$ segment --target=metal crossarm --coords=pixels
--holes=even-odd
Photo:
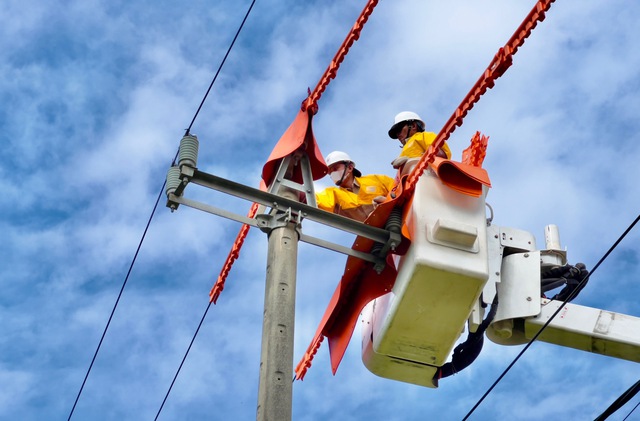
[[[257,189],[220,177],[184,166],[181,175],[184,187],[187,183],[192,183],[253,202],[276,210],[285,211],[290,209],[293,215],[300,220],[305,218],[347,232],[370,239],[383,245],[388,249],[400,243],[399,235],[384,229],[372,226],[301,203],[297,201]],[[175,208],[180,204],[262,229],[268,228],[268,220],[259,218],[251,218],[204,203],[170,193],[168,197],[167,206]],[[359,258],[369,262],[380,263],[382,258],[369,253],[365,253],[328,241],[301,233],[300,241],[315,245]],[[178,190],[183,193],[185,187]]]
[[[204,172],[195,169],[189,182],[195,184],[212,189],[275,209],[284,210],[290,208],[293,212],[298,213],[304,218],[330,226],[348,232],[371,239],[377,242],[385,244],[390,240],[390,232],[384,229],[370,226],[354,220],[319,209],[300,202],[279,196]],[[169,202],[181,203],[177,196],[170,195]],[[237,219],[231,218],[247,224],[244,215]]]

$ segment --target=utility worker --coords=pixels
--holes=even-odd
[[[333,151],[325,159],[332,180],[337,187],[329,187],[315,194],[318,208],[351,218],[363,222],[379,203],[383,203],[394,184],[394,179],[385,175],[367,175],[363,176],[347,153],[340,151]]]
[[[418,161],[421,156],[425,153],[436,138],[436,134],[431,132],[425,132],[425,122],[414,112],[408,111],[404,111],[399,113],[395,116],[394,123],[388,132],[389,136],[393,139],[398,139],[402,145],[402,150],[399,156],[391,162],[394,168],[399,169],[402,175],[409,173]],[[441,149],[437,150],[437,156],[449,159],[451,158],[451,151],[445,142]]]

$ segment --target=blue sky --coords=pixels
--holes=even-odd
[[[2,133],[0,279],[0,420],[67,419],[179,143],[249,5],[250,1],[192,2],[75,0],[56,2],[4,0],[0,13],[0,128]],[[638,3],[615,0],[588,2],[556,2],[515,57],[513,65],[475,107],[448,143],[458,159],[476,129],[490,137],[485,165],[493,184],[487,200],[495,211],[494,224],[530,231],[541,241],[545,224],[557,224],[570,261],[593,266],[638,214],[640,169],[640,64]],[[386,134],[396,112],[409,109],[420,113],[430,130],[437,133],[493,57],[536,2],[395,0],[381,1],[319,104],[313,127],[323,155],[337,149],[348,151],[364,173],[394,173],[389,163],[400,150]],[[73,418],[79,420],[153,419],[208,302],[208,295],[240,224],[187,208],[171,213],[160,203]],[[362,0],[257,2],[192,130],[200,138],[199,169],[257,187],[262,167],[275,143],[293,119],[308,87],[314,87],[366,2]],[[212,307],[160,416],[165,420],[255,419],[267,243],[265,234],[252,229],[217,305]],[[476,363],[433,390],[379,378],[368,372],[360,360],[358,329],[335,377],[331,374],[326,343],[322,347],[304,381],[294,383],[293,419],[461,420],[520,350],[487,343]],[[471,420],[593,419],[640,377],[639,364],[536,342],[474,413]],[[343,270],[344,256],[303,244],[299,245],[295,361],[303,355]],[[591,279],[574,303],[639,316],[640,234],[634,229]],[[193,189],[193,197],[245,214],[250,204]],[[311,226],[311,233],[334,235],[328,230]]]

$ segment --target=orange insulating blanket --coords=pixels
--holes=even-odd
[[[373,264],[352,256],[348,256],[344,274],[335,291],[327,308],[313,340],[305,355],[296,368],[296,379],[302,379],[312,360],[324,336],[328,337],[331,359],[332,372],[335,373],[343,357],[353,332],[359,314],[367,303],[391,290],[395,281],[397,272],[390,255],[387,260],[387,264],[379,275],[374,269]],[[383,227],[397,204],[406,199],[398,190],[396,198],[381,204],[369,216],[364,223],[372,226]],[[358,236],[351,248],[358,251],[369,252],[374,244],[373,240]],[[408,247],[408,240],[404,239],[396,252],[400,254],[404,253]]]
[[[459,192],[474,197],[480,197],[482,193],[482,185],[491,186],[487,172],[483,168],[441,158],[436,157],[432,165],[432,167],[442,182],[442,183]]]
[[[280,160],[296,152],[305,152],[309,158],[313,180],[321,179],[328,171],[326,164],[318,147],[313,133],[311,121],[313,116],[308,111],[299,111],[294,120],[282,136],[272,151],[263,168],[262,175],[262,184],[266,186],[270,185],[279,168]],[[286,178],[292,181],[299,183],[303,182],[300,166],[295,166],[292,173]]]
[[[262,177],[260,184],[260,189],[266,191],[278,171],[281,160],[290,155],[306,153],[308,155],[313,179],[317,180],[325,176],[328,170],[325,162],[316,143],[311,124],[312,114],[306,111],[299,111],[295,119],[276,144],[263,168]],[[216,303],[225,285],[226,280],[233,264],[237,260],[241,248],[251,226],[243,224],[238,234],[216,281],[209,294],[211,302]],[[290,166],[290,172],[286,178],[299,183],[303,183],[301,166],[294,160]],[[258,204],[254,203],[248,213],[248,218],[253,218],[258,210]]]

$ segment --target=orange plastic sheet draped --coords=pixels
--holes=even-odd
[[[324,337],[328,337],[332,369],[335,373],[343,357],[352,335],[359,314],[367,303],[391,290],[395,281],[397,273],[395,266],[390,256],[387,260],[387,264],[380,274],[374,271],[373,264],[349,255],[345,268],[345,272],[331,299],[309,348],[296,368],[296,379],[302,379],[310,366],[313,358]],[[369,217],[365,220],[364,224],[380,227],[385,225],[393,209],[407,199],[400,188],[401,184],[396,187],[395,198],[379,205]],[[359,251],[369,252],[374,244],[373,240],[358,236],[354,242],[352,248]],[[405,237],[397,250],[397,254],[404,254],[408,246],[408,241]]]
[[[278,170],[281,160],[290,155],[306,153],[309,158],[313,180],[321,179],[327,172],[327,167],[315,140],[312,127],[312,113],[300,110],[294,120],[277,143],[263,168],[260,186],[261,190],[267,190]],[[210,292],[210,301],[215,304],[225,285],[226,280],[233,264],[239,256],[240,250],[251,226],[243,224],[233,244],[216,282]],[[301,165],[296,165],[291,168],[289,179],[299,183],[303,183]],[[254,203],[247,216],[253,219],[258,209],[258,204]]]
[[[487,172],[482,168],[459,162],[444,159],[436,156],[432,166],[442,183],[456,191],[474,197],[481,197],[483,186],[491,187]]]
[[[312,124],[312,115],[310,111],[304,111],[300,110],[292,123],[280,139],[272,151],[263,168],[262,175],[262,181],[266,186],[270,185],[278,170],[280,162],[284,157],[300,152],[306,153],[309,157],[313,179],[316,180],[325,176],[328,170],[326,164],[318,147],[313,133]],[[289,179],[298,183],[302,183],[302,171],[298,165]]]

